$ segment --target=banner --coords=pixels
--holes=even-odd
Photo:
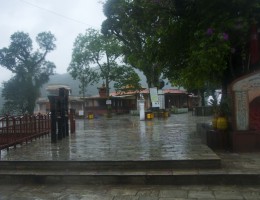
[[[158,89],[158,96],[160,109],[165,109],[165,97],[163,92],[164,91],[160,89],[159,91]]]
[[[153,88],[149,88],[150,92],[150,96],[153,109],[154,108],[159,108],[160,107],[158,95],[157,88],[155,87]]]

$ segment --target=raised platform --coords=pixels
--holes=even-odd
[[[256,130],[254,131],[233,131],[232,134],[233,150],[236,152],[253,152],[257,151],[260,152],[260,130]]]
[[[52,171],[50,170],[70,171],[70,170],[74,171],[79,170],[77,171],[86,170],[106,170],[110,171],[123,170],[162,170],[169,169],[173,170],[186,169],[217,169],[221,167],[221,163],[219,158],[214,159],[186,160],[160,160],[140,161],[142,160],[136,161],[126,161],[128,160],[122,161],[0,161],[0,171],[11,170],[22,170],[20,171],[26,170],[30,171],[31,170],[45,170]]]
[[[87,119],[80,119],[76,120],[76,133],[60,140],[56,143],[51,143],[51,138],[43,138],[32,142],[26,145],[22,145],[8,151],[1,151],[1,160],[4,161],[136,161],[193,160],[220,159],[212,150],[202,143],[199,137],[195,134],[197,121],[209,120],[208,118],[191,116],[191,113],[187,113],[176,116],[172,116],[167,118],[156,118],[146,121],[140,121],[138,116],[125,115],[115,116],[111,118],[102,117],[89,120]]]
[[[251,171],[247,173],[234,173],[228,169],[224,168],[222,163],[220,157],[207,146],[203,144],[195,132],[197,122],[208,122],[211,118],[191,116],[191,112],[165,118],[157,118],[147,121],[140,121],[138,116],[123,115],[110,118],[100,118],[88,120],[76,120],[76,133],[55,143],[50,142],[51,138],[42,138],[34,141],[26,145],[22,145],[8,151],[2,151],[0,165],[0,184],[26,183],[67,184],[209,184],[213,183],[218,184],[233,184],[239,180],[243,180],[243,183],[250,183],[259,184],[259,172]]]

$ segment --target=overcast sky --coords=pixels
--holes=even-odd
[[[84,33],[86,29],[91,27],[96,29],[100,29],[102,23],[105,18],[103,14],[103,6],[100,0],[0,0],[0,49],[4,47],[8,47],[10,43],[10,36],[17,31],[22,31],[28,33],[34,42],[37,34],[44,31],[49,31],[53,33],[57,40],[56,42],[57,48],[47,56],[47,60],[54,62],[56,66],[56,73],[60,74],[65,73],[70,62],[73,44],[75,39],[79,33]],[[0,84],[4,81],[9,80],[12,74],[0,65],[1,74],[0,72]],[[34,46],[36,47],[35,42]]]

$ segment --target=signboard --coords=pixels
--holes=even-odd
[[[106,104],[109,105],[113,104],[112,103],[112,101],[110,100],[106,100]]]
[[[160,89],[159,91],[158,89],[158,96],[160,109],[165,109],[165,97],[163,92],[164,91]]]
[[[155,87],[153,88],[149,88],[150,92],[150,96],[152,104],[152,107],[155,108],[159,108],[160,106],[158,95],[157,88]]]
[[[84,111],[83,110],[79,110],[79,116],[83,116],[84,115]]]

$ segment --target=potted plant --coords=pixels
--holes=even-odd
[[[212,105],[213,111],[212,127],[215,129],[222,130],[226,130],[228,127],[228,117],[230,113],[230,108],[227,99],[223,100],[222,100],[219,104],[217,99],[213,97],[214,98],[210,100],[210,104]]]
[[[223,100],[219,105],[218,112],[217,125],[217,129],[220,130],[226,130],[228,127],[228,117],[230,113],[230,108],[228,103],[227,100]]]

